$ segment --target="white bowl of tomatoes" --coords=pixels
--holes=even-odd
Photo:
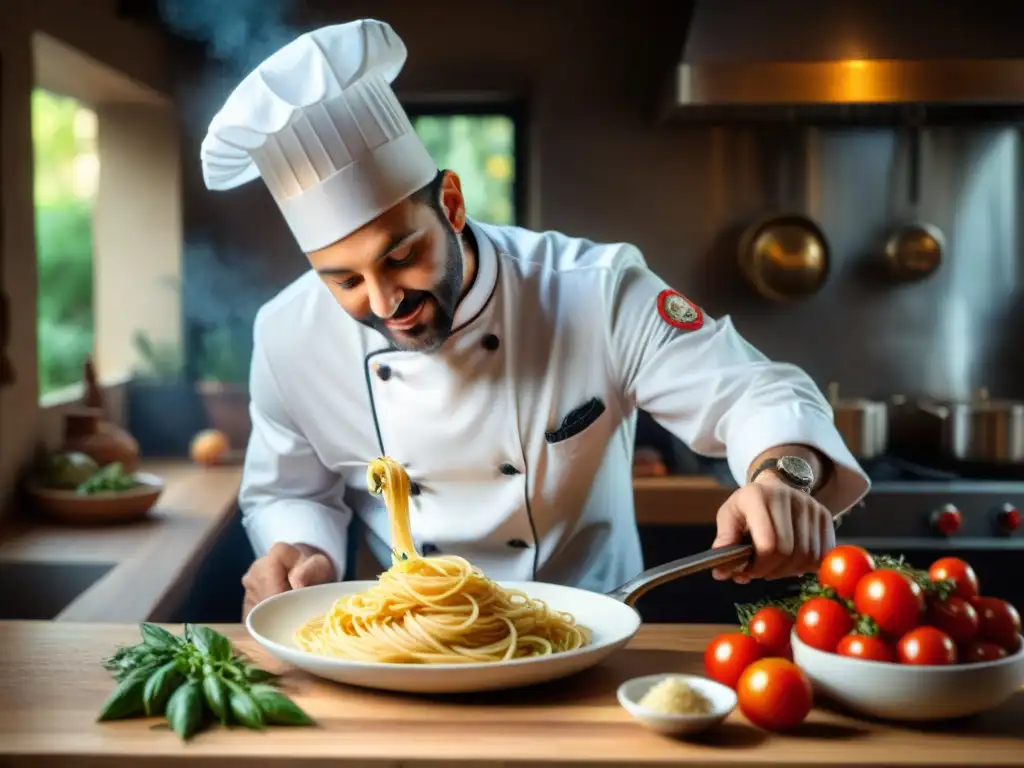
[[[926,571],[918,571],[892,558],[874,557],[858,546],[841,545],[826,555],[814,581],[801,594],[790,639],[793,660],[809,678],[816,692],[866,716],[915,722],[972,716],[1002,705],[1024,685],[1024,649],[1019,612],[1006,601],[981,595],[978,580],[970,565],[955,557],[940,558]]]

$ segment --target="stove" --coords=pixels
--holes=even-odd
[[[1024,475],[1019,468],[975,466],[946,467],[922,466],[893,456],[862,464],[872,481],[872,488],[868,496],[840,521],[836,536],[845,541],[857,540],[868,548],[890,547],[958,550],[1024,550],[1024,535],[1020,532],[1024,505]]]

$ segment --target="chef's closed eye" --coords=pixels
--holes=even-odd
[[[418,252],[416,248],[408,247],[402,251],[389,255],[386,261],[387,266],[393,268],[398,268],[408,266],[415,262]]]
[[[571,411],[566,415],[557,429],[544,432],[548,443],[559,443],[577,435],[596,422],[607,408],[600,398],[594,397]]]

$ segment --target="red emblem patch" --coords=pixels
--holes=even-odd
[[[668,289],[661,292],[657,299],[657,305],[658,311],[663,320],[670,325],[681,330],[699,330],[703,325],[704,317],[700,308],[676,291]]]

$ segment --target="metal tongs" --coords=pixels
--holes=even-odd
[[[645,593],[657,586],[689,575],[721,566],[736,565],[748,560],[756,553],[748,534],[744,543],[710,549],[690,556],[678,559],[644,571],[615,589],[605,594],[613,598],[631,606]],[[851,510],[833,516],[833,525],[838,530],[843,517]],[[864,506],[862,501],[856,506]]]
[[[717,567],[738,564],[749,560],[755,551],[752,544],[744,543],[706,550],[700,553],[672,561],[644,571],[615,589],[606,595],[633,607],[638,598],[656,586],[699,572]]]

